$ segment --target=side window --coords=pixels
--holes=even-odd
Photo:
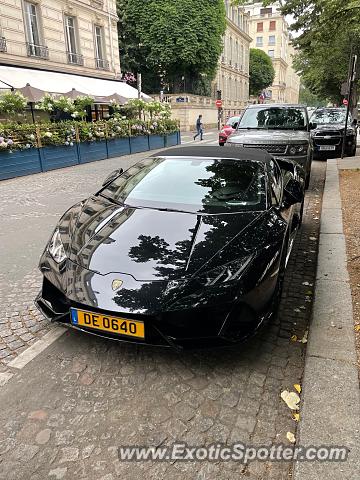
[[[282,176],[281,171],[276,163],[272,161],[270,163],[270,181],[272,201],[272,205],[279,205],[280,201],[281,201],[282,185]]]

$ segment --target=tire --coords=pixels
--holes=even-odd
[[[306,176],[305,180],[305,184],[304,187],[306,191],[309,187],[310,183],[310,175],[311,177],[310,171]]]
[[[219,146],[224,146],[226,144],[224,143],[220,143],[219,141]]]
[[[355,144],[353,148],[349,154],[347,155],[351,157],[352,157],[356,155],[357,145]]]

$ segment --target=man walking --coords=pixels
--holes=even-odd
[[[203,140],[203,132],[204,128],[202,120],[202,115],[199,115],[198,120],[197,118],[196,125],[197,133],[194,137],[194,141],[200,134],[200,140]]]

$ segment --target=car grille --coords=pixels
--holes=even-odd
[[[287,145],[266,144],[244,144],[244,147],[249,148],[256,148],[265,150],[269,153],[276,154],[285,154],[287,147]]]
[[[314,140],[315,145],[339,145],[341,141],[342,136],[340,131],[331,130],[328,131],[323,131],[315,133]]]

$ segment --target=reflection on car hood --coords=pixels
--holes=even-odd
[[[115,206],[103,197],[92,197],[87,201],[79,215],[77,223],[71,235],[70,260],[90,270],[103,274],[114,272],[129,274],[141,281],[176,279],[194,274],[207,262],[211,260],[208,266],[215,267],[213,257],[231,241],[231,246],[221,258],[222,264],[244,254],[249,248],[240,236],[252,222],[262,215],[262,212],[247,212],[234,214],[212,215],[200,215],[170,211],[161,211],[152,209]]]
[[[228,138],[228,142],[247,144],[266,144],[270,143],[273,144],[296,143],[310,140],[309,139],[309,132],[300,130],[262,130],[258,129],[250,130],[245,129],[243,130],[240,129],[235,132]]]

